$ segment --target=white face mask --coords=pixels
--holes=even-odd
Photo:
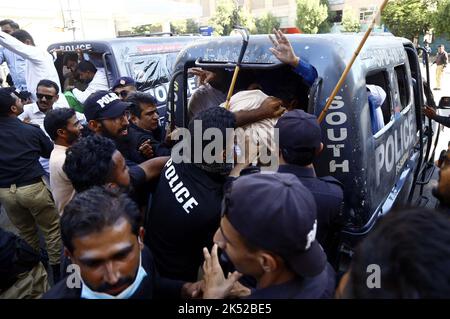
[[[116,296],[110,295],[106,293],[97,292],[92,290],[84,283],[81,278],[82,284],[81,298],[86,299],[129,299],[136,291],[144,279],[147,275],[146,271],[142,266],[142,252],[140,255],[139,268],[135,279],[133,283],[122,292]]]

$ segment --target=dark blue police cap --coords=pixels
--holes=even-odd
[[[297,177],[291,174],[276,173],[272,174],[261,174],[257,173],[240,177],[234,181],[231,187],[225,195],[225,214],[231,224],[249,243],[259,248],[270,251],[280,256],[294,272],[301,276],[308,277],[316,276],[322,272],[326,264],[326,256],[322,248],[315,238],[317,230],[317,219],[316,204],[313,196],[309,190],[301,183]]]
[[[130,86],[129,85],[135,86],[135,81],[133,78],[129,77],[121,77],[117,79],[114,82],[111,90],[113,90],[117,88],[118,87]]]
[[[310,114],[298,109],[294,109],[281,116],[275,126],[275,127],[279,129],[279,143],[281,149],[298,150],[306,148],[316,148],[320,147],[321,141],[321,131],[320,126],[315,115]]]
[[[129,103],[121,101],[118,96],[113,92],[103,90],[92,93],[83,104],[84,106],[84,113],[87,121],[93,120],[104,119],[111,119],[116,118],[122,115],[129,106]]]

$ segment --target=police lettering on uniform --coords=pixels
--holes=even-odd
[[[197,278],[198,270],[203,259],[202,254],[202,247],[211,247],[213,235],[219,224],[223,186],[231,169],[229,164],[215,162],[207,164],[203,159],[198,163],[188,162],[174,163],[177,161],[171,159],[166,163],[155,191],[149,212],[148,221],[146,228],[146,243],[151,249],[154,255],[157,268],[161,275],[170,278],[193,281]],[[197,114],[189,125],[189,130],[194,142],[198,139],[194,134],[193,120],[201,120],[202,124],[200,134],[211,128],[217,128],[221,130],[223,138],[220,142],[225,150],[226,129],[235,127],[235,117],[231,112],[219,107],[213,107]],[[204,145],[200,148],[201,154],[210,141],[200,141]],[[191,154],[193,160],[195,154]],[[194,151],[195,146],[191,145]]]

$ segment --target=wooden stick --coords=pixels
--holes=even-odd
[[[229,110],[229,106],[231,97],[233,95],[234,89],[239,71],[240,71],[240,66],[238,65],[236,65],[233,76],[232,80],[227,96],[225,106],[226,109]]]
[[[352,58],[349,63],[346,67],[338,82],[327,101],[326,105],[318,117],[318,121],[320,124],[323,120],[329,108],[337,93],[342,86],[355,60],[359,54],[366,41],[370,34],[376,22],[376,19],[380,16],[382,11],[387,4],[388,0],[384,0],[379,10],[373,19],[371,24],[367,30],[362,40],[357,48],[353,54]]]

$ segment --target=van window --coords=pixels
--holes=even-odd
[[[396,74],[398,86],[400,103],[401,103],[401,109],[405,108],[409,103],[409,98],[410,98],[408,81],[407,77],[406,68],[404,64],[397,66],[394,69]]]
[[[170,52],[172,53],[167,53],[140,55],[131,55],[126,63],[127,67],[135,80],[138,91],[146,91],[159,85],[166,84],[170,81],[170,74],[174,64],[178,52]]]
[[[368,73],[370,74],[366,76],[366,85],[376,85],[382,88],[386,94],[386,97],[384,101],[381,106],[383,117],[384,124],[387,124],[391,120],[392,110],[391,106],[390,89],[388,79],[388,74],[386,70],[379,70]]]

